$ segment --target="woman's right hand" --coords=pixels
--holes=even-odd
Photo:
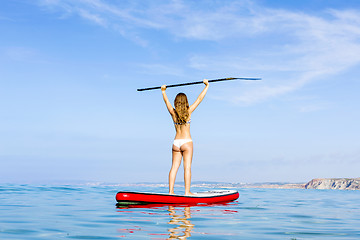
[[[161,87],[161,91],[165,91],[166,89],[166,85],[162,85]]]
[[[209,84],[208,79],[204,79],[203,82],[207,87]]]

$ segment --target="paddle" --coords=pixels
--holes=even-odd
[[[222,79],[218,79],[208,80],[208,82],[218,82],[222,81],[237,80],[261,80],[261,78],[220,78]],[[204,82],[202,81],[195,81],[197,82],[193,82],[178,84],[169,85],[165,86],[168,88],[173,87],[185,86],[190,85],[201,84]],[[137,89],[137,91],[143,91],[150,90],[161,89],[161,86],[157,86],[159,87],[153,87],[147,88]]]

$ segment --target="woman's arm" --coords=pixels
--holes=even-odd
[[[168,98],[165,91],[166,89],[166,85],[162,85],[161,88],[162,93],[164,101],[169,112],[172,116],[175,114],[174,110],[169,100],[168,99]]]
[[[203,81],[206,86],[205,87],[196,100],[189,108],[189,112],[192,113],[194,111],[204,98],[206,94],[209,87],[209,84],[207,79],[204,79]]]

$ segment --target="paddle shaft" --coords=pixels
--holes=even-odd
[[[218,82],[222,81],[237,80],[261,80],[261,78],[220,78],[222,79],[218,79],[208,80],[208,82]],[[183,86],[199,84],[203,83],[203,81],[197,81],[195,82],[184,83],[180,84],[166,85],[167,88]],[[150,90],[161,89],[161,86],[157,86],[159,87],[153,87],[147,88],[137,89],[137,91],[143,91]]]

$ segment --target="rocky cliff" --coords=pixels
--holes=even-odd
[[[327,178],[325,179],[314,179],[309,182],[305,185],[305,189],[333,189],[354,190],[360,190],[360,178]]]

